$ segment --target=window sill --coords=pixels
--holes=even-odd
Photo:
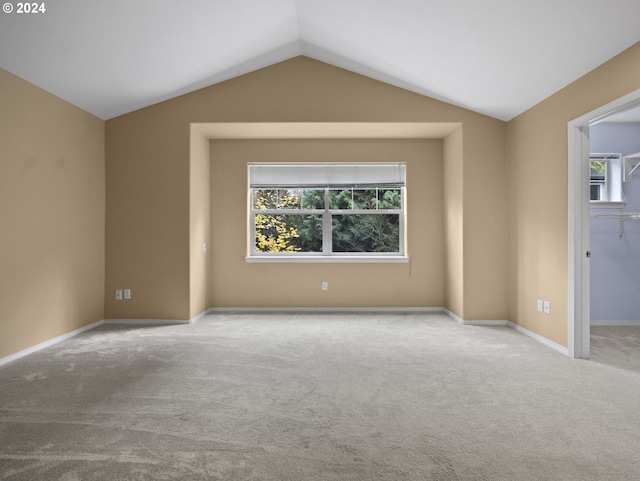
[[[246,256],[244,262],[251,263],[408,263],[411,259],[406,256]]]
[[[624,208],[626,205],[626,201],[590,201],[590,208],[595,209],[599,209]]]

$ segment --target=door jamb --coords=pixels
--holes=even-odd
[[[612,115],[640,106],[640,89],[639,89],[569,122],[568,127],[568,304],[568,352],[571,357],[585,359],[589,359],[590,345],[590,274],[588,253],[590,244],[589,221],[589,175],[588,164],[589,152],[588,131],[590,126],[602,121]]]

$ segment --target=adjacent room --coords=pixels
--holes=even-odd
[[[640,104],[640,2],[572,0],[558,4],[497,0],[491,8],[469,1],[352,2],[301,0],[87,2],[67,0],[29,4],[6,1],[0,20],[0,476],[8,480],[277,479],[592,480],[633,478],[639,472],[640,424],[640,219],[640,119],[634,116]],[[606,37],[592,34],[608,25]]]
[[[640,311],[640,298],[637,294],[640,283],[640,244],[637,240],[640,230],[640,184],[638,167],[640,163],[640,109],[636,108],[609,116],[589,128],[590,170],[590,188],[594,190],[590,197],[590,247],[592,258],[590,265],[590,305],[591,343],[594,348],[592,358],[617,359],[622,368],[633,365],[634,355],[639,349],[637,316]]]

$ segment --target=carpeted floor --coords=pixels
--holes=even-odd
[[[593,361],[572,360],[508,328],[461,326],[442,314],[381,315],[371,314],[214,314],[193,325],[138,327],[103,326],[0,368],[0,479],[13,481],[172,480],[477,480],[541,481],[638,480],[640,473],[640,354],[632,349],[620,355],[621,341],[608,339],[602,327],[594,329]],[[615,335],[638,340],[638,327]]]
[[[591,360],[595,362],[634,371],[640,374],[640,326],[636,325],[620,326],[591,326]]]

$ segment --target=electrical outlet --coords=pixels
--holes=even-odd
[[[544,313],[546,314],[550,314],[550,301],[544,301]]]
[[[543,301],[541,300],[537,300],[537,311],[539,312],[543,312]]]
[[[124,289],[124,299],[131,299],[131,289]]]
[[[121,290],[116,290],[115,293],[115,299],[118,300],[122,300],[123,298],[123,291]]]
[[[324,281],[322,283],[322,290],[324,291],[328,290],[328,282]]]

